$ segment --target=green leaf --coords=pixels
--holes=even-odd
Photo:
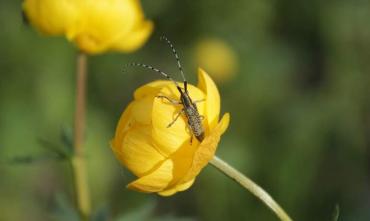
[[[45,139],[42,138],[38,139],[40,146],[52,153],[56,155],[55,156],[60,158],[63,159],[67,159],[70,155],[71,154],[66,151],[65,151],[61,145],[57,144]]]
[[[13,157],[6,161],[6,163],[11,164],[29,164],[42,160],[41,156],[37,157],[29,155],[25,155],[23,156],[17,156]]]
[[[62,127],[60,138],[62,143],[66,149],[69,154],[70,152],[70,155],[73,155],[74,151],[74,146],[73,141],[74,139],[72,129],[69,127]]]
[[[3,160],[0,163],[9,164],[28,164],[37,163],[49,160],[65,160],[71,158],[73,154],[73,143],[72,134],[70,129],[64,127],[61,132],[60,139],[62,140],[58,142],[51,141],[44,138],[38,138],[38,142],[42,148],[46,150],[46,153],[27,154],[27,155],[16,156]]]
[[[57,221],[80,221],[79,214],[77,210],[73,207],[64,194],[57,194],[55,198],[55,203],[52,209],[52,217]]]
[[[27,155],[11,157],[10,159],[4,161],[4,163],[12,165],[13,165],[32,164],[50,160],[63,160],[64,158],[55,155],[51,155],[47,153],[42,153],[44,154],[39,153],[41,154],[31,155]]]
[[[90,221],[106,221],[110,220],[110,215],[109,208],[107,206],[103,206],[101,207],[94,213],[90,219]]]
[[[114,220],[117,221],[192,221],[196,220],[192,218],[181,217],[177,217],[171,214],[164,215],[156,217],[153,217],[153,213],[155,208],[155,202],[153,201],[149,201],[142,206],[134,210],[127,213],[123,214],[116,219]]]
[[[165,216],[156,217],[149,220],[150,221],[194,221],[197,219],[185,217],[176,217],[173,215],[163,215]]]
[[[340,208],[338,204],[336,204],[334,210],[332,217],[332,221],[338,221],[339,220]]]
[[[155,202],[153,201],[149,201],[142,206],[134,210],[124,214],[120,215],[115,221],[142,221],[149,220],[149,218],[153,212],[155,207]]]

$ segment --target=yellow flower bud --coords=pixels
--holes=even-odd
[[[123,52],[130,52],[140,47],[147,39],[152,32],[153,26],[151,21],[145,20],[139,0],[43,0],[25,0],[23,4],[23,9],[28,19],[34,27],[44,34],[49,35],[63,35],[76,44],[80,50],[90,54],[102,53],[109,50]]]
[[[205,138],[201,143],[195,138],[191,140],[191,133],[185,116],[180,116],[171,127],[167,127],[173,120],[175,116],[184,107],[180,105],[175,105],[166,100],[155,96],[165,96],[169,98],[179,100],[180,96],[173,82],[167,81],[156,81],[146,84],[135,91],[134,100],[128,106],[122,115],[117,126],[115,136],[111,142],[112,149],[119,161],[139,178],[130,183],[128,187],[138,191],[150,193],[157,193],[163,196],[168,196],[187,189],[193,184],[195,178],[214,155],[221,136],[227,128],[229,123],[229,113],[225,114],[219,122],[220,106],[220,97],[216,85],[212,80],[203,70],[199,69],[198,77],[199,81],[198,86],[188,85],[189,96],[194,100],[205,100],[196,104],[200,115],[204,116],[203,123],[205,130]]]
[[[220,39],[212,38],[204,39],[197,44],[195,50],[195,62],[209,72],[216,82],[221,82],[219,83],[225,82],[233,78],[238,68],[237,56],[233,49],[224,41]]]

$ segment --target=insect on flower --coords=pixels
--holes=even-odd
[[[176,85],[176,87],[180,94],[180,100],[175,100],[166,96],[155,96],[158,98],[165,99],[172,104],[177,105],[182,105],[183,108],[176,114],[172,122],[168,124],[167,128],[171,127],[182,114],[187,118],[188,126],[191,132],[196,138],[200,142],[204,140],[205,135],[204,128],[202,124],[203,116],[199,114],[196,104],[205,100],[195,100],[193,101],[189,94],[187,87],[188,83],[185,77],[180,61],[179,57],[172,43],[164,36],[159,39],[165,40],[167,44],[171,47],[173,53],[176,59],[179,70],[183,79],[183,87],[182,87],[166,73],[152,66],[140,63],[133,62],[127,66],[138,66],[142,67],[147,68],[161,74]],[[193,136],[191,136],[192,141]]]
[[[133,99],[124,110],[117,124],[114,137],[111,141],[111,148],[118,160],[130,171],[138,178],[127,184],[128,189],[148,193],[156,193],[162,196],[170,196],[176,193],[190,188],[202,170],[214,156],[222,136],[229,125],[230,115],[226,112],[220,120],[220,105],[221,99],[216,85],[212,79],[203,69],[198,68],[198,85],[182,82],[174,83],[173,79],[156,80],[143,85],[136,89],[133,95]],[[152,69],[146,65],[137,65]],[[194,136],[198,132],[198,138]]]

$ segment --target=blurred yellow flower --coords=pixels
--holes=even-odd
[[[195,138],[190,141],[192,135],[187,128],[187,120],[185,116],[180,117],[170,128],[166,126],[173,121],[174,117],[181,109],[183,105],[175,105],[155,96],[160,95],[179,100],[179,93],[172,81],[156,81],[146,84],[135,91],[134,100],[128,106],[120,118],[114,138],[111,142],[111,147],[119,161],[139,178],[131,183],[127,187],[138,191],[151,193],[155,192],[163,196],[168,196],[187,189],[193,184],[195,178],[214,155],[221,135],[225,132],[229,123],[229,113],[225,114],[219,123],[220,97],[216,85],[212,80],[203,70],[199,69],[198,77],[199,81],[198,86],[188,85],[189,94],[193,100],[205,99],[204,102],[197,103],[199,113],[204,116],[203,125],[205,129],[205,138],[201,143]]]
[[[143,45],[151,33],[153,28],[153,22],[145,20],[139,0],[25,0],[23,3],[23,9],[31,24],[44,34],[49,35],[63,35],[76,44],[81,51],[91,54],[101,53],[108,51],[130,52],[138,48]]]
[[[202,40],[196,45],[194,58],[198,66],[204,67],[205,70],[211,74],[211,75],[216,81],[221,83],[229,80],[233,78],[238,68],[237,56],[232,48],[224,41],[220,39],[212,38],[207,38]]]

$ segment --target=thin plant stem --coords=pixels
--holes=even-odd
[[[263,189],[249,178],[237,170],[221,159],[216,156],[214,156],[214,158],[210,161],[211,165],[212,165],[227,176],[236,182],[249,191],[258,198],[265,204],[283,221],[292,221],[292,220],[289,216],[271,196]]]
[[[83,220],[88,220],[89,218],[91,208],[90,201],[88,182],[87,177],[86,160],[83,145],[84,147],[85,120],[86,89],[87,67],[87,56],[83,53],[79,53],[77,57],[76,96],[76,104],[74,126],[74,154],[71,160],[74,182],[75,193],[78,209]]]

